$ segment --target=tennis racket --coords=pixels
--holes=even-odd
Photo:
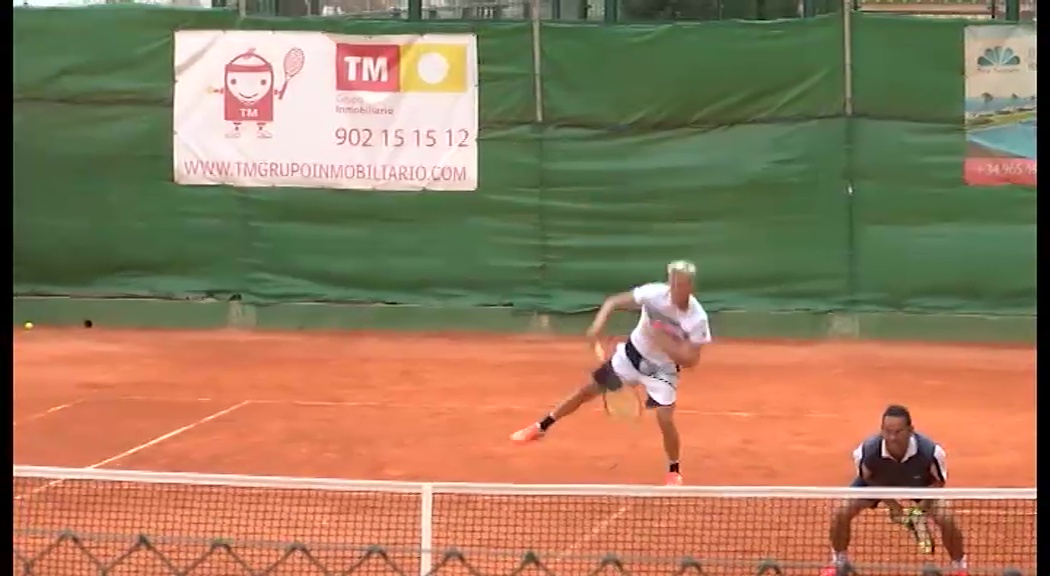
[[[644,408],[641,400],[634,386],[625,383],[616,391],[605,390],[603,394],[603,407],[606,414],[614,419],[626,421],[638,420],[642,415]],[[599,341],[594,344],[594,353],[601,363],[609,359],[606,349]]]
[[[283,61],[284,77],[283,83],[277,95],[278,100],[282,100],[288,86],[289,80],[300,73],[305,63],[305,53],[299,48],[292,48],[286,54]]]
[[[934,553],[935,547],[934,539],[928,525],[928,520],[922,509],[916,506],[912,506],[904,509],[903,515],[900,521],[914,538],[919,547],[919,552],[925,555],[930,555]]]

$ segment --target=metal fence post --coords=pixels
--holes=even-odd
[[[544,198],[545,128],[545,115],[542,66],[542,39],[541,0],[530,0],[533,7],[532,28],[534,111],[533,121],[538,170],[537,179],[537,226],[540,237],[539,262],[536,281],[542,299],[546,301],[547,264],[548,260],[546,249],[547,240],[546,217],[546,208]]]
[[[407,18],[411,21],[418,21],[422,20],[422,8],[423,0],[408,0]]]
[[[855,0],[843,0],[843,26],[844,102],[843,110],[845,123],[844,132],[845,143],[844,174],[846,201],[846,275],[847,308],[853,309],[857,290],[858,265],[856,249],[855,211],[854,178],[854,159],[855,150],[854,141],[852,51],[852,22]]]
[[[1005,15],[1007,21],[1014,22],[1018,22],[1020,19],[1020,0],[1006,0],[1006,6]]]

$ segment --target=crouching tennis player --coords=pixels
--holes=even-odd
[[[649,283],[607,298],[596,315],[587,335],[594,342],[598,341],[611,313],[617,309],[641,309],[640,318],[626,342],[617,345],[613,354],[592,373],[592,381],[578,389],[541,420],[514,433],[511,438],[514,442],[523,443],[539,439],[559,420],[575,412],[579,407],[602,394],[606,390],[618,390],[622,385],[643,386],[647,394],[645,406],[655,411],[669,465],[665,485],[682,485],[682,479],[679,466],[680,438],[673,419],[680,368],[694,366],[698,363],[702,346],[711,341],[707,314],[693,294],[695,266],[688,261],[675,261],[667,265],[667,283]]]
[[[854,450],[853,457],[858,475],[850,487],[938,488],[944,486],[947,478],[944,449],[932,440],[914,431],[910,412],[901,405],[891,405],[883,413],[880,434],[870,437]],[[927,518],[939,527],[943,543],[951,561],[952,576],[968,576],[962,534],[949,508],[949,500],[914,500],[912,507],[906,510],[897,500],[884,500],[893,521],[904,526],[915,538],[921,552],[928,554],[933,553],[933,540],[926,527]],[[881,501],[870,499],[853,499],[842,502],[834,512],[831,523],[830,536],[833,558],[832,565],[821,572],[821,576],[835,576],[843,565],[847,563],[847,551],[851,536],[851,523],[862,511],[877,507]]]

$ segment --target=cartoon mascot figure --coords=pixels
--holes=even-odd
[[[231,125],[231,130],[225,135],[229,138],[241,138],[243,124],[247,123],[256,125],[256,138],[272,138],[271,133],[266,129],[274,120],[274,110],[275,100],[282,100],[290,80],[301,72],[305,62],[305,55],[300,48],[291,48],[284,57],[283,66],[284,77],[280,88],[275,86],[275,74],[273,66],[268,60],[256,53],[254,47],[233,58],[224,66],[224,80],[222,89],[209,88],[208,92],[224,95],[224,120]]]
[[[224,95],[224,120],[230,123],[233,128],[227,134],[227,138],[239,138],[242,132],[241,128],[244,123],[255,124],[257,138],[272,138],[271,133],[266,128],[274,119],[274,104],[277,91],[274,85],[275,76],[272,64],[260,55],[256,54],[253,48],[237,56],[225,65],[223,88],[217,90]]]

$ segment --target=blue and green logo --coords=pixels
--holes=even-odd
[[[977,64],[981,67],[1010,67],[1020,65],[1021,61],[1020,57],[1009,47],[996,46],[994,47],[985,49],[982,55],[977,58]]]

